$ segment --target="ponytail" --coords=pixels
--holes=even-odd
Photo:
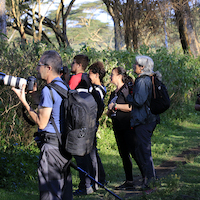
[[[122,79],[123,83],[128,84],[131,82],[133,85],[133,81],[132,77],[128,76],[125,69],[122,67],[117,67],[113,69],[114,71],[116,69],[118,72],[118,74],[122,75]]]

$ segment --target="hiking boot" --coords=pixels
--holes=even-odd
[[[117,190],[133,190],[134,188],[134,186],[133,181],[125,181],[123,184],[117,187],[114,188]]]
[[[78,189],[74,192],[73,193],[74,197],[75,196],[87,195],[93,193],[94,191],[92,187],[88,187],[90,188],[82,189]]]

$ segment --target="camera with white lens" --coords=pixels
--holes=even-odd
[[[27,80],[23,78],[11,76],[10,75],[6,75],[5,73],[0,72],[0,85],[3,85],[12,86],[19,89],[22,89],[23,84],[27,85],[26,86],[26,90],[29,91],[33,91],[33,87],[36,81],[36,78],[33,76],[28,77],[28,79]]]

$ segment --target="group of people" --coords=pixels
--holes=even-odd
[[[152,92],[152,84],[150,76],[154,73],[161,80],[161,74],[153,71],[154,65],[154,61],[149,57],[140,55],[135,57],[135,62],[133,65],[134,73],[138,76],[133,83],[130,76],[127,76],[125,69],[121,67],[113,68],[111,76],[111,82],[116,85],[116,90],[111,93],[110,98],[108,104],[108,110],[107,114],[112,118],[113,128],[120,156],[121,156],[125,173],[125,182],[121,185],[115,188],[118,189],[123,189],[128,190],[134,188],[134,184],[132,170],[132,163],[130,155],[134,159],[138,166],[141,173],[143,179],[141,189],[148,189],[151,181],[152,183],[156,178],[155,170],[151,153],[151,137],[156,126],[160,120],[159,115],[153,115],[150,110],[150,104]],[[131,89],[129,85],[133,85]]]
[[[146,56],[136,56],[133,67],[137,77],[134,82],[130,76],[127,76],[125,68],[117,67],[112,70],[111,81],[116,86],[116,90],[111,93],[108,103],[108,109],[107,114],[112,120],[114,132],[118,148],[123,164],[125,175],[125,182],[121,185],[116,187],[116,189],[124,190],[133,189],[134,185],[131,156],[135,161],[140,169],[143,180],[142,188],[147,189],[151,181],[155,180],[156,176],[151,153],[151,137],[156,126],[159,121],[159,116],[152,114],[149,107],[150,103],[152,87],[150,75],[154,73],[153,69],[154,63],[150,57]],[[62,98],[53,88],[54,103],[52,99],[49,88],[46,85],[42,90],[40,96],[37,95],[37,84],[30,93],[38,104],[38,111],[36,112],[31,107],[26,99],[25,85],[24,84],[21,90],[12,87],[12,89],[17,95],[32,118],[38,126],[38,130],[35,139],[40,149],[40,156],[38,164],[38,171],[40,198],[42,200],[68,199],[67,200],[73,199],[73,195],[86,195],[98,190],[98,185],[80,171],[79,173],[80,181],[78,189],[73,194],[72,189],[72,181],[70,171],[70,167],[71,155],[64,155],[60,153],[57,136],[50,119],[52,116],[58,128],[60,127],[60,109]],[[103,84],[103,79],[106,73],[103,63],[98,61],[89,66],[89,74],[85,72],[90,62],[88,56],[80,54],[75,56],[71,65],[71,73],[75,74],[71,76],[68,67],[63,67],[61,56],[55,50],[48,50],[42,55],[36,69],[38,73],[37,79],[42,79],[48,84],[53,81],[68,91],[67,83],[71,89],[84,92],[90,92],[97,89],[102,100],[104,99],[106,92],[106,88]],[[92,151],[88,155],[82,156],[74,156],[78,166],[87,172],[99,182],[105,185],[106,181],[106,174],[97,150],[95,137]],[[97,129],[98,127],[98,115],[97,120]]]

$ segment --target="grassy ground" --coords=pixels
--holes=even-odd
[[[156,129],[152,138],[152,150],[155,166],[159,165],[163,162],[171,159],[172,157],[176,156],[185,150],[196,147],[200,144],[200,126],[199,113],[194,112],[190,120],[180,122],[177,120],[167,124],[161,123]],[[143,194],[141,195],[127,196],[125,192],[117,193],[123,200],[126,195],[126,199],[179,199],[200,199],[200,155],[192,155],[186,158],[187,163],[184,165],[180,163],[177,164],[178,166],[174,172],[167,176],[161,179],[157,186],[157,191],[149,195]],[[98,133],[98,143],[99,153],[105,168],[108,183],[106,187],[110,190],[115,192],[114,187],[122,183],[125,178],[121,160],[118,153],[113,133],[110,129],[100,129]],[[29,181],[25,186],[23,183],[21,187],[18,183],[17,189],[6,189],[5,187],[0,189],[0,200],[28,200],[26,199],[34,200],[38,199],[37,181],[31,182]],[[90,195],[79,197],[74,197],[74,199],[80,199],[96,200],[103,199],[107,200],[116,199],[103,189],[101,187],[98,191]],[[78,172],[73,169],[72,168],[73,190],[77,189],[79,181]],[[140,174],[135,162],[133,160],[133,173],[135,178],[138,178]]]

